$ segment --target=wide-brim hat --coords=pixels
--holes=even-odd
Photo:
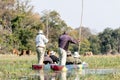
[[[55,55],[55,52],[53,51],[50,52],[51,55]]]
[[[43,30],[40,30],[37,32],[42,34],[43,32]]]
[[[74,55],[72,56],[76,57],[80,57],[80,56],[78,52],[74,52]]]

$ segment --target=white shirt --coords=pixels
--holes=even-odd
[[[36,37],[36,41],[35,39],[36,43],[36,48],[38,46],[45,47],[45,45],[48,41],[48,39],[42,34],[38,34]]]

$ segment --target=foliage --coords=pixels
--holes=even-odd
[[[98,36],[94,35],[91,35],[88,40],[89,40],[90,44],[90,48],[94,55],[95,54],[100,54],[101,53],[100,50],[101,46],[100,48],[100,38],[99,40]]]
[[[90,49],[90,42],[86,39],[85,39],[81,42],[80,47],[80,53],[83,54],[86,52],[92,51]]]
[[[81,38],[80,40],[88,39],[90,35],[91,37],[92,34],[89,28],[87,27],[86,27],[83,26],[75,29],[78,33],[77,36]],[[81,31],[80,33],[80,29],[81,27]],[[80,34],[81,34],[81,35],[80,36]]]
[[[46,35],[49,39],[49,43],[48,46],[47,44],[48,48],[52,48],[51,47],[56,50],[57,50],[58,45],[55,43],[58,43],[58,38],[60,34],[61,36],[61,33],[67,29],[67,25],[60,17],[59,13],[58,13],[55,11],[49,11],[51,12],[47,11],[43,11],[43,15],[40,20],[41,20],[45,27],[45,29],[44,30]]]
[[[0,7],[0,10],[4,8],[5,8],[3,12],[0,16],[1,16],[1,24],[0,22],[1,28],[1,34],[2,34],[0,38],[2,44],[3,41],[4,41],[3,45],[6,45],[1,47],[3,48],[1,49],[5,50],[5,47],[7,50],[5,51],[9,51],[12,52],[9,50],[13,50],[11,49],[16,48],[20,50],[25,49],[30,49],[34,51],[35,51],[34,39],[37,32],[37,30],[38,30],[43,27],[42,22],[41,24],[39,15],[32,12],[33,7],[28,4],[29,2],[28,0],[26,1],[20,1],[18,0],[15,2],[11,0],[11,3],[10,2],[9,4],[9,0],[6,0],[6,2],[2,1],[1,2],[1,3],[3,7]],[[4,5],[8,7],[6,11],[6,7],[4,7]],[[10,3],[11,5],[11,7],[9,7],[7,6],[10,6]],[[6,47],[9,47],[8,50]],[[4,36],[2,39],[3,34]]]
[[[102,53],[108,53],[109,54],[109,53],[114,53],[115,54],[115,53],[120,53],[119,51],[120,49],[119,46],[120,46],[119,42],[120,43],[120,39],[119,38],[120,38],[120,34],[119,34],[120,33],[120,28],[117,29],[115,30],[112,30],[111,28],[107,28],[103,31],[103,33],[101,33],[98,36],[101,41],[100,41],[101,51]],[[116,52],[114,53],[114,52]]]
[[[84,26],[74,29],[67,25],[65,21],[63,20],[62,19],[59,13],[53,10],[53,11],[48,10],[43,11],[43,14],[34,13],[33,10],[34,9],[32,5],[29,4],[29,0],[1,0],[0,3],[0,12],[1,10],[0,17],[0,54],[2,53],[6,54],[11,52],[13,48],[19,49],[20,50],[25,49],[29,49],[33,51],[35,51],[35,42],[34,40],[38,30],[42,28],[45,34],[48,38],[49,39],[49,43],[47,45],[47,49],[53,50],[57,51],[58,45],[58,38],[64,31],[68,31],[70,36],[71,36],[75,39],[80,39],[80,50],[81,54],[85,53],[87,51],[92,51],[94,55],[95,54],[100,54],[98,53],[107,54],[116,54],[120,53],[120,28],[114,30],[108,27],[102,32],[95,35],[93,35],[89,28]],[[69,48],[72,52],[77,51],[78,51],[79,44],[77,45],[73,45],[71,44]],[[81,28],[81,33],[80,31]]]

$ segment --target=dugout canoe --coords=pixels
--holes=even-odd
[[[53,64],[41,65],[37,64],[33,64],[32,67],[33,70],[39,70],[43,69],[46,70],[51,70],[49,69],[56,71],[61,71],[62,70],[64,66],[61,65]],[[84,68],[82,64],[76,65],[77,64],[73,64],[71,65],[67,65],[65,66],[67,69],[68,70],[79,69],[83,69]]]

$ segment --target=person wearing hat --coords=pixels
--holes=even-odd
[[[47,50],[47,54],[44,56],[44,60],[43,63],[46,64],[53,64],[53,61],[50,56],[50,50]]]
[[[58,41],[58,45],[59,49],[58,50],[60,61],[59,65],[64,65],[65,67],[66,61],[67,53],[69,45],[69,43],[78,44],[79,41],[78,41],[74,39],[70,36],[69,37],[68,32],[65,31],[59,38]]]
[[[80,58],[80,56],[78,52],[74,52],[74,56],[73,54],[74,58],[74,64],[81,64],[82,62]]]
[[[50,52],[50,57],[53,61],[54,65],[55,64],[59,62],[59,58],[54,54],[57,54],[53,51]]]
[[[43,65],[44,56],[46,47],[46,43],[48,43],[48,40],[43,33],[43,31],[41,30],[39,30],[35,40],[36,44],[36,48],[38,61],[38,64]]]
[[[74,58],[70,50],[69,52],[68,50],[67,54],[66,65],[69,65],[74,64]]]

